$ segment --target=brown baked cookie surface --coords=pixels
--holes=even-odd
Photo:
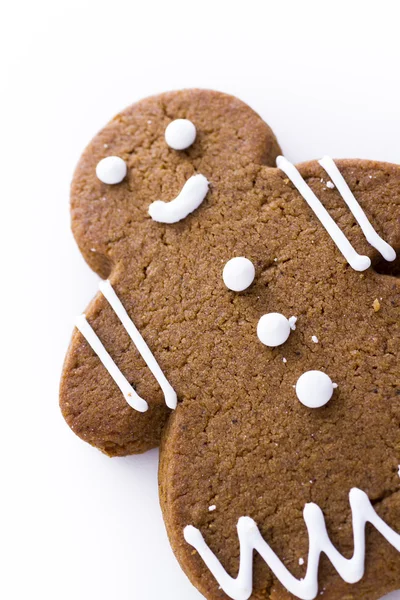
[[[88,264],[103,277],[107,277],[179,398],[175,411],[169,411],[159,385],[106,298],[100,293],[86,310],[86,318],[119,369],[150,407],[143,414],[133,409],[81,333],[75,331],[65,363],[61,388],[61,408],[68,423],[78,435],[111,456],[140,452],[158,444],[162,434],[160,469],[161,503],[172,548],[189,578],[209,600],[228,598],[197,550],[183,538],[186,526],[195,526],[224,569],[235,579],[241,555],[236,524],[241,517],[252,517],[262,536],[292,575],[298,579],[306,577],[309,537],[302,512],[310,501],[322,509],[332,544],[348,559],[354,551],[352,514],[361,514],[349,506],[349,491],[354,488],[364,491],[376,512],[394,532],[400,532],[400,297],[399,260],[387,261],[368,242],[338,190],[317,161],[298,165],[299,172],[359,254],[371,258],[371,267],[361,272],[351,267],[295,186],[282,170],[273,167],[280,149],[272,132],[250,108],[234,98],[215,92],[191,90],[149,98],[118,115],[90,144],[79,163],[72,186],[72,220],[75,237]],[[400,166],[362,160],[334,161],[373,227],[397,252],[400,248]],[[387,592],[400,588],[400,552],[370,525],[366,526],[365,575],[355,584],[346,583],[323,554],[319,563],[319,595],[329,600],[358,599],[377,600]],[[191,176],[203,174],[209,182],[208,193],[197,209],[176,223],[160,223],[149,217],[149,206],[156,200],[173,201]],[[298,400],[295,387],[301,375],[314,369],[326,373],[337,386],[326,405],[311,409]],[[277,600],[293,598],[261,555],[255,551],[251,598]],[[282,345],[268,348],[256,334],[260,319],[271,312],[297,318],[296,327]],[[226,288],[222,275],[225,264],[234,257],[247,257],[255,267],[254,282],[239,293]],[[169,148],[164,137],[165,127],[176,119],[189,119],[196,127],[196,139],[190,147],[180,151]],[[104,184],[96,176],[96,165],[106,156],[118,156],[126,162],[127,176],[117,185]]]

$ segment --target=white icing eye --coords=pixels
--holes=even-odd
[[[194,142],[196,138],[196,127],[190,120],[184,119],[177,119],[168,124],[165,133],[165,139],[168,146],[175,150],[183,150],[191,146]]]
[[[124,179],[127,173],[127,168],[126,164],[124,160],[117,156],[109,156],[99,161],[96,167],[96,174],[99,180],[106,184],[111,184],[111,185],[119,183]]]
[[[255,274],[255,269],[253,263],[248,259],[244,257],[236,257],[229,260],[225,265],[223,271],[223,280],[227,288],[233,291],[238,292],[244,291],[246,289],[251,285],[254,280]]]
[[[262,316],[259,321],[257,327],[257,334],[260,341],[265,345],[269,347],[276,347],[286,342],[292,330],[296,329],[295,323],[297,319],[294,316],[288,319],[283,315],[279,313],[269,313]]]
[[[318,408],[324,406],[331,398],[334,390],[337,386],[337,384],[333,383],[328,375],[323,372],[316,370],[312,370],[306,372],[301,375],[296,384],[296,394],[300,402],[309,408]]]

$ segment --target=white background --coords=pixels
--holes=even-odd
[[[399,2],[255,1],[230,2],[126,1],[15,1],[2,4],[0,19],[0,92],[1,292],[1,497],[2,511],[0,597],[9,600],[136,600],[195,600],[200,598],[179,568],[168,545],[158,504],[156,476],[157,451],[138,457],[110,460],[76,438],[63,422],[57,407],[58,382],[63,358],[71,333],[73,317],[82,311],[96,289],[96,278],[84,263],[69,232],[68,189],[72,171],[86,142],[119,110],[146,95],[184,87],[207,87],[233,93],[252,105],[274,129],[287,156],[294,161],[319,157],[326,153],[336,157],[365,157],[400,162]]]

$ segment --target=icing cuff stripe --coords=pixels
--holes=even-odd
[[[101,281],[98,287],[116,314],[148,367],[159,384],[164,394],[166,404],[170,409],[175,409],[177,404],[177,397],[176,393],[166,378],[155,358],[145,341],[131,319],[114,290],[109,281]]]
[[[84,337],[92,349],[96,354],[119,388],[128,404],[134,409],[140,412],[145,412],[148,408],[147,402],[140,397],[126,379],[104,347],[102,343],[87,320],[84,314],[77,317],[74,324]]]
[[[353,194],[344,178],[340,172],[332,158],[325,156],[318,162],[330,177],[362,230],[367,240],[371,246],[378,250],[384,259],[390,262],[396,260],[396,252],[390,245],[379,236],[369,221],[366,215]]]
[[[237,578],[231,577],[222,566],[218,559],[205,542],[201,532],[192,526],[184,527],[184,538],[199,554],[225,593],[234,600],[248,600],[252,593],[253,583],[253,551],[257,550],[277,578],[288,591],[302,600],[312,600],[318,596],[318,575],[320,554],[324,553],[345,582],[356,583],[363,577],[365,564],[365,527],[367,522],[371,523],[375,528],[396,550],[400,552],[400,535],[393,531],[376,513],[366,494],[361,489],[353,488],[350,492],[349,497],[352,514],[354,551],[352,559],[345,559],[333,545],[328,535],[324,517],[320,508],[314,503],[306,504],[303,513],[309,536],[309,550],[306,575],[303,579],[296,579],[288,570],[262,536],[254,520],[249,517],[240,517],[237,526],[240,548],[239,571]]]
[[[349,264],[357,271],[363,271],[370,267],[371,262],[368,256],[364,256],[357,253],[349,241],[312,190],[304,180],[295,166],[282,156],[279,156],[276,161],[277,167],[285,173],[313,211]]]

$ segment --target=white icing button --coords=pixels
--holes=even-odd
[[[257,333],[258,337],[263,344],[269,347],[276,347],[287,341],[291,331],[291,326],[289,320],[283,315],[279,313],[269,313],[262,316],[259,321],[257,327]]]
[[[177,119],[168,124],[165,133],[165,139],[168,146],[175,150],[183,150],[191,146],[194,142],[196,138],[196,127],[190,120],[184,119]]]
[[[127,168],[126,164],[124,160],[117,156],[109,156],[99,161],[96,167],[96,174],[99,180],[106,184],[111,184],[111,185],[119,183],[124,179],[127,173]]]
[[[312,370],[304,373],[300,376],[296,384],[296,394],[300,402],[309,408],[317,408],[323,406],[331,399],[335,386],[328,375],[323,372],[316,370]]]
[[[244,257],[236,257],[229,260],[225,265],[223,271],[223,280],[227,288],[233,291],[238,292],[245,290],[251,285],[255,277],[255,269],[253,263],[248,259]]]

